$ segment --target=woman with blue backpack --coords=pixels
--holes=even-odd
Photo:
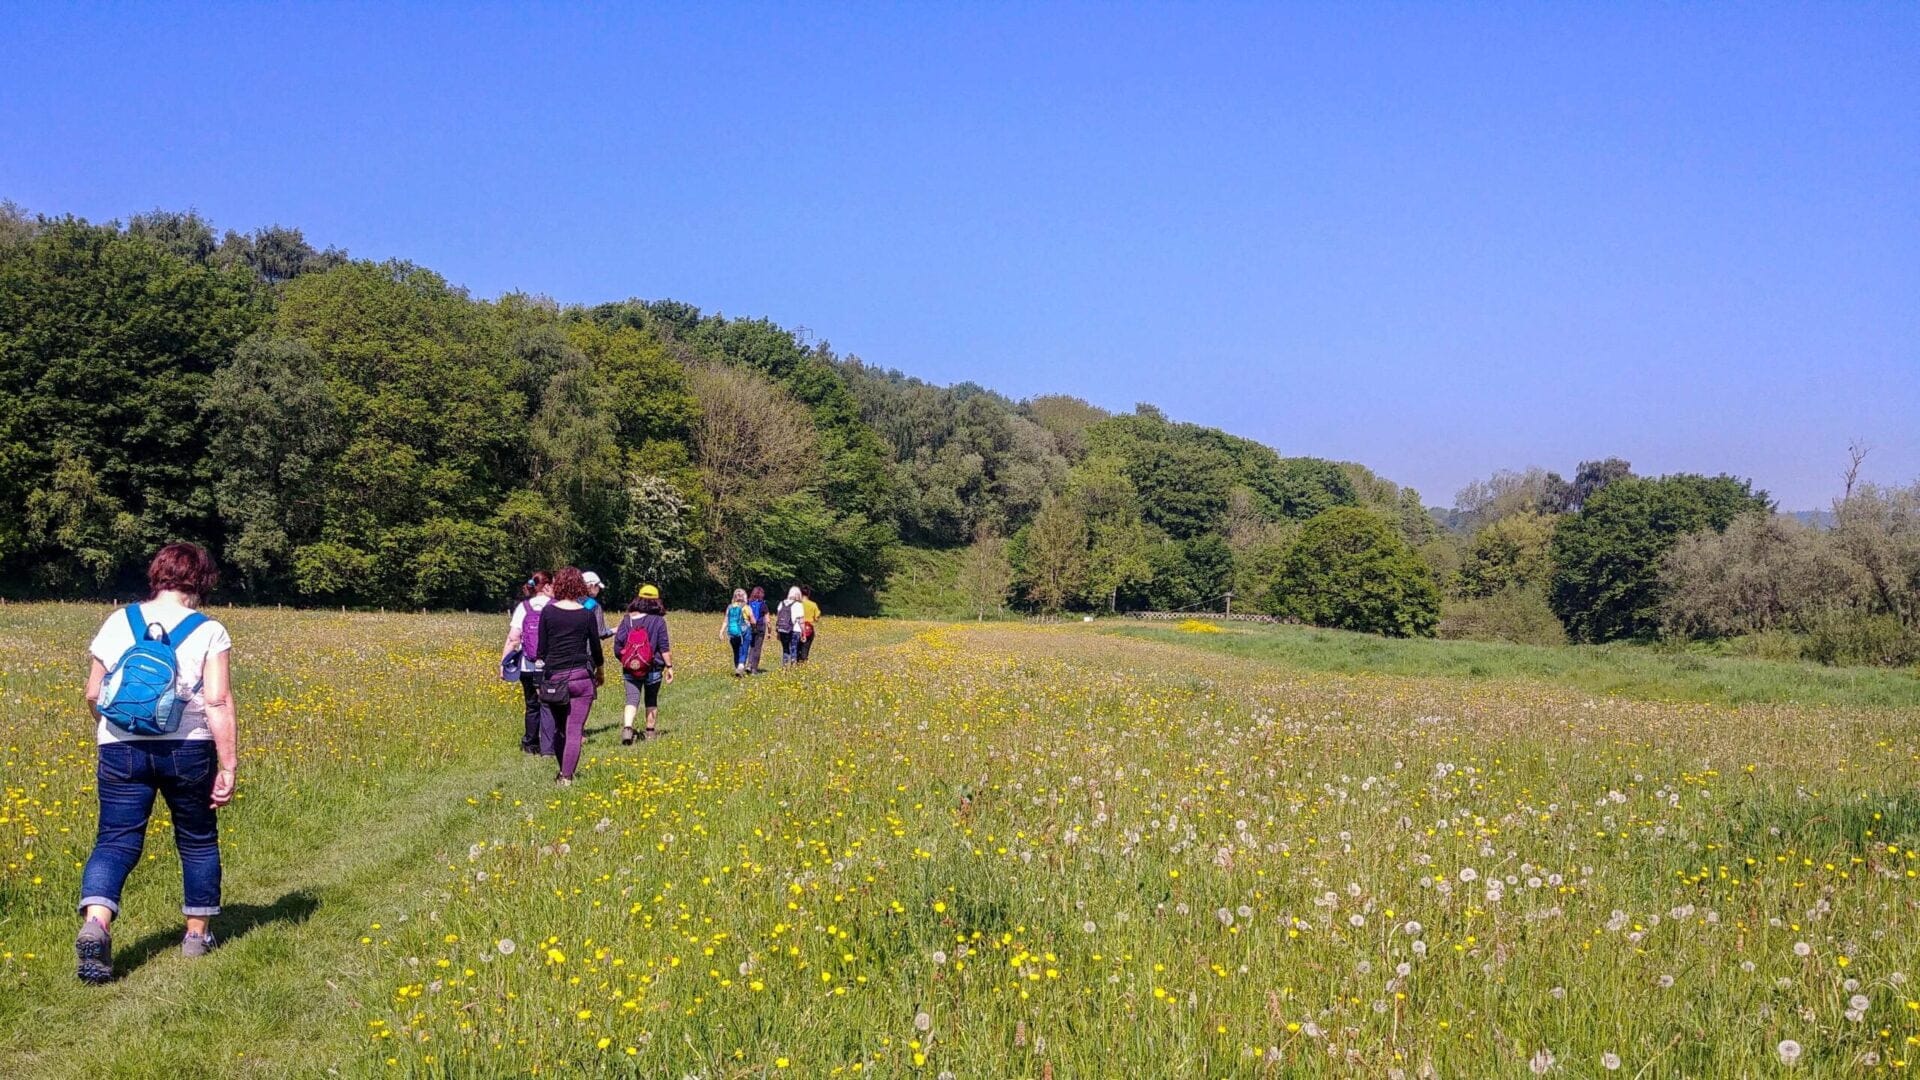
[[[150,600],[114,611],[94,636],[85,697],[96,720],[98,825],[95,844],[83,870],[79,908],[83,923],[76,939],[77,975],[84,983],[101,984],[113,979],[110,926],[119,913],[123,885],[140,860],[156,797],[164,800],[169,809],[183,876],[184,956],[202,957],[215,945],[208,920],[220,912],[221,870],[216,811],[234,797],[237,763],[235,710],[230,688],[229,631],[195,608],[217,583],[217,568],[205,550],[191,543],[175,543],[162,548],[148,565]]]
[[[731,647],[734,665],[734,676],[739,677],[748,674],[748,663],[751,639],[752,610],[745,590],[736,588],[725,616],[724,633]]]

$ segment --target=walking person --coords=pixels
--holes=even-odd
[[[659,589],[651,584],[642,587],[615,631],[615,655],[621,659],[626,701],[622,727],[621,745],[631,745],[636,739],[635,726],[636,713],[644,700],[645,724],[641,738],[655,738],[660,687],[673,681],[670,637]],[[640,653],[634,635],[644,635],[648,657],[643,671],[636,672],[628,664],[629,656]]]
[[[764,588],[755,585],[750,592],[748,602],[752,612],[751,633],[747,665],[749,674],[760,674],[762,652],[767,632],[768,613]]]
[[[603,581],[597,573],[591,570],[583,571],[582,576],[588,588],[588,595],[582,601],[583,606],[595,614],[599,635],[603,640],[612,636],[612,632],[606,625],[605,609],[600,599],[603,588]]]
[[[803,664],[808,662],[818,634],[818,625],[821,613],[819,605],[814,601],[811,586],[801,586],[803,624],[801,628],[800,639],[797,649],[797,662]]]
[[[83,921],[76,939],[77,975],[84,983],[101,984],[113,979],[110,926],[119,913],[123,885],[140,860],[156,797],[163,798],[170,812],[183,881],[184,956],[202,957],[215,945],[208,921],[221,911],[221,868],[216,811],[234,797],[237,762],[235,708],[230,687],[230,635],[224,626],[195,609],[217,583],[217,568],[205,550],[191,543],[175,543],[160,549],[148,566],[149,601],[114,611],[93,638],[85,698],[96,720],[98,823],[95,843],[82,873],[79,912]]]
[[[514,670],[523,692],[524,720],[521,748],[526,754],[540,753],[539,736],[544,709],[538,695],[541,673],[534,655],[538,637],[539,613],[552,599],[552,576],[543,570],[534,572],[522,588],[522,599],[514,606],[503,647],[501,664],[503,676]]]
[[[733,654],[734,674],[737,678],[746,675],[748,670],[747,664],[751,639],[751,610],[745,590],[736,588],[725,616],[724,632]]]
[[[786,598],[777,608],[775,620],[775,630],[782,647],[782,667],[797,664],[801,629],[804,623],[804,607],[802,593],[798,585],[790,588]]]
[[[553,577],[553,601],[542,610],[536,657],[542,664],[544,675],[539,696],[546,707],[540,731],[540,749],[543,754],[554,753],[559,757],[558,784],[571,785],[581,752],[585,723],[602,680],[603,656],[599,625],[593,612],[582,604],[589,592],[580,570],[568,566]]]

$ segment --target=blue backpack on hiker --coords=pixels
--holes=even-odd
[[[208,619],[203,613],[190,612],[170,633],[156,624],[144,624],[138,604],[125,609],[134,642],[107,672],[97,704],[98,712],[113,725],[129,733],[142,736],[162,736],[176,733],[190,696],[200,691],[201,683],[197,681],[188,695],[178,693],[179,664],[176,649]]]

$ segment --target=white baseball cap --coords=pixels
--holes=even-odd
[[[602,585],[602,580],[596,572],[589,570],[583,572],[582,577],[585,584],[589,587],[598,587]]]

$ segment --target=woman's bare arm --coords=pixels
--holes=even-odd
[[[237,736],[236,713],[231,687],[230,670],[230,653],[225,651],[208,656],[203,671],[203,696],[207,713],[208,726],[213,735],[219,768],[213,788],[212,805],[217,808],[230,801],[234,791],[237,762]]]
[[[85,697],[90,713],[96,720],[100,718],[98,702],[106,672],[106,666],[95,656],[91,661],[91,666],[85,690]]]

